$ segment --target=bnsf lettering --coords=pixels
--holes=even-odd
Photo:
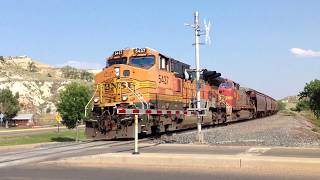
[[[169,80],[168,76],[159,75],[159,83],[168,84],[168,78]]]
[[[138,54],[142,53],[146,53],[146,48],[136,48],[135,50],[134,48],[134,53]]]
[[[114,51],[113,55],[115,56],[122,55],[123,54],[123,50],[118,50],[120,51]]]
[[[119,88],[123,89],[127,87],[125,82],[119,82],[117,83],[110,83],[104,84],[105,91],[106,90],[121,89]],[[130,89],[131,87],[131,90],[134,86],[132,82],[128,82],[128,85]]]

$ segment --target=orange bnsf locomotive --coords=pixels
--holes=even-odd
[[[133,138],[134,124],[134,120],[132,115],[117,114],[117,108],[133,109],[178,110],[186,111],[196,107],[196,89],[195,74],[189,71],[191,66],[167,56],[155,50],[148,48],[131,48],[114,52],[107,60],[107,65],[102,72],[98,73],[95,78],[96,91],[93,100],[93,108],[90,119],[86,121],[86,134],[88,138],[99,139]],[[201,76],[201,106],[206,112],[206,116],[201,117],[203,125],[210,125],[243,119],[248,119],[274,113],[276,110],[276,102],[271,98],[253,90],[240,88],[238,84],[220,77],[220,73],[204,70]],[[152,134],[196,127],[197,123],[197,117],[180,114],[174,114],[170,115],[139,115],[139,133],[146,134]],[[273,103],[272,107],[268,109],[267,100]],[[266,108],[262,111],[263,102]]]

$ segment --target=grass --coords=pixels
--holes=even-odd
[[[320,132],[320,119],[317,119],[313,113],[314,112],[308,111],[305,111],[301,112],[301,114],[312,122],[316,127],[311,130],[315,132]]]
[[[56,132],[47,132],[39,134],[25,135],[21,136],[5,137],[0,137],[0,146],[14,145],[31,144],[37,143],[54,142],[62,142],[75,141],[76,135],[76,130],[65,130],[58,133]],[[80,141],[85,139],[84,129],[79,129],[79,137]]]

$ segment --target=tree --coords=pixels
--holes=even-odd
[[[65,89],[60,94],[59,100],[57,105],[57,109],[58,111],[61,115],[63,120],[62,123],[67,126],[67,128],[71,129],[76,127],[80,121],[84,119],[84,113],[86,104],[88,103],[92,95],[92,92],[90,88],[86,85],[74,82],[71,82],[73,83],[67,85]]]
[[[316,80],[311,81],[310,83],[306,83],[306,84],[303,91],[299,93],[300,99],[303,100],[307,101],[310,108],[313,112],[317,118],[320,118],[320,80],[314,79]]]
[[[19,95],[20,94],[16,93],[15,97],[9,89],[0,89],[0,111],[4,114],[4,118],[6,121],[14,117],[20,109],[19,104],[19,100],[18,102]]]

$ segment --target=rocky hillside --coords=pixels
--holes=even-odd
[[[299,97],[297,96],[290,96],[283,98],[281,101],[286,105],[286,109],[289,110],[292,108],[295,108],[298,101],[299,101]]]
[[[39,116],[40,115],[53,114],[56,110],[56,104],[59,91],[64,88],[65,85],[73,81],[80,81],[86,83],[92,84],[93,74],[87,71],[69,67],[57,68],[41,63],[26,56],[6,57],[0,56],[0,89],[8,88],[15,93],[19,93],[19,100],[21,107],[21,113],[34,113]]]

